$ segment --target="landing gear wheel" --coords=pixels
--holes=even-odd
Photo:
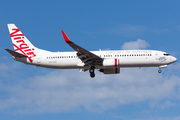
[[[90,75],[93,79],[95,77],[94,68],[96,67],[92,66],[91,66],[89,70]]]
[[[163,71],[159,70],[158,69],[158,73],[161,73]]]
[[[95,73],[90,73],[90,75],[93,79],[95,77]]]
[[[89,72],[92,73],[94,73],[94,69],[92,68],[90,68]]]

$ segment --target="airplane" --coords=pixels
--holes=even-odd
[[[90,75],[93,79],[95,76],[95,69],[99,69],[99,71],[105,74],[119,74],[120,72],[120,68],[131,67],[159,67],[158,73],[162,73],[161,68],[165,68],[169,65],[177,61],[177,58],[174,57],[167,53],[162,51],[152,50],[114,50],[100,51],[102,50],[96,51],[89,51],[77,45],[69,39],[63,30],[61,30],[63,36],[66,43],[72,47],[75,51],[76,52],[52,52],[40,49],[34,46],[26,37],[15,25],[16,24],[7,24],[12,42],[15,50],[11,50],[6,48],[5,50],[10,53],[13,57],[14,60],[30,65],[38,66],[41,67],[57,69],[80,69],[81,73],[89,70]]]

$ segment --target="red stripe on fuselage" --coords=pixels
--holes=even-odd
[[[117,59],[115,59],[115,67],[117,67]]]
[[[115,68],[115,73],[118,73],[117,63],[118,64],[117,59],[115,59],[115,60],[115,64],[116,70]]]

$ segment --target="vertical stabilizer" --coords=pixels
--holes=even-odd
[[[14,49],[14,51],[16,51],[17,52],[25,55],[28,56],[29,61],[32,62],[32,58],[37,56],[35,55],[37,54],[35,54],[37,50],[37,48],[33,46],[33,45],[24,35],[15,25],[16,24],[8,24],[8,27],[10,34]]]

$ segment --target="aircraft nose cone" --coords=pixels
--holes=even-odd
[[[175,62],[177,61],[177,58],[173,57],[172,56],[172,61]]]

